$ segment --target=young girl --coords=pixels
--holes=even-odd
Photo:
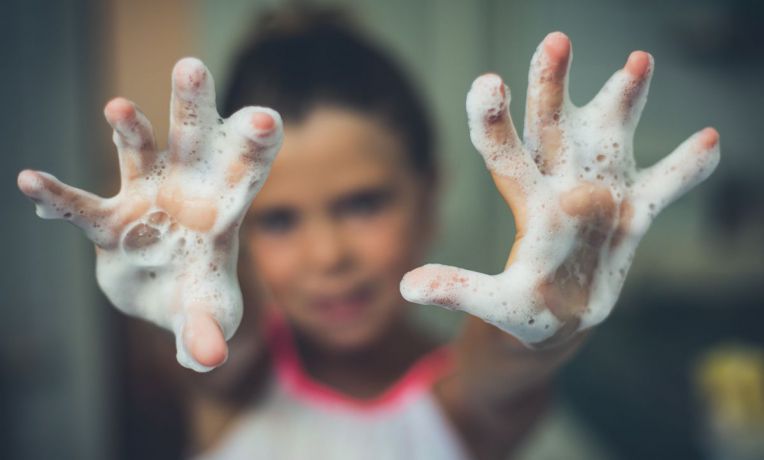
[[[236,65],[224,112],[253,103],[274,108],[281,116],[266,110],[239,111],[227,123],[239,123],[243,156],[260,172],[249,177],[252,194],[260,187],[241,228],[240,278],[246,306],[238,334],[227,344],[239,318],[196,306],[159,306],[135,312],[177,332],[179,360],[199,371],[221,366],[212,373],[193,376],[194,390],[188,400],[193,454],[204,459],[402,458],[420,459],[505,458],[527,434],[548,401],[550,376],[578,349],[587,329],[605,318],[614,302],[637,242],[658,210],[710,173],[718,159],[718,134],[709,128],[692,137],[662,163],[636,175],[631,154],[631,135],[642,107],[653,65],[649,54],[635,51],[592,104],[580,110],[569,105],[566,86],[571,43],[562,33],[549,34],[540,46],[531,67],[525,141],[518,139],[508,114],[509,91],[495,74],[476,79],[467,101],[471,135],[516,219],[517,236],[504,273],[493,277],[433,264],[408,273],[420,263],[433,232],[437,175],[430,124],[416,93],[389,58],[337,19],[285,16],[266,23]],[[162,186],[141,205],[142,189],[120,203],[116,216],[86,220],[107,206],[40,173],[24,172],[19,179],[20,188],[35,200],[86,228],[98,246],[100,284],[110,284],[105,261],[112,253],[109,234],[120,235],[122,252],[143,254],[165,235],[156,229],[167,223],[170,232],[196,232],[199,246],[184,255],[235,252],[236,219],[228,219],[224,202],[205,201],[180,185]],[[175,68],[170,155],[156,174],[170,182],[178,163],[198,162],[199,137],[209,128],[203,103],[211,104],[211,78],[197,61],[184,60]],[[114,126],[117,146],[139,155],[122,158],[123,181],[133,181],[153,151],[148,125],[132,104],[120,98],[107,105],[106,116]],[[409,322],[400,289],[409,300],[470,312],[461,333],[447,346],[440,346]],[[243,160],[225,167],[228,188],[234,189],[249,164]],[[104,287],[118,306],[137,296],[150,303],[155,296],[135,293],[129,283],[121,297]],[[186,284],[190,267],[169,284],[177,296],[203,282]],[[229,258],[212,259],[206,277],[231,267]],[[284,139],[265,182],[263,173],[275,153],[282,119]],[[142,270],[141,287],[166,275]],[[227,221],[210,246],[203,244],[222,219]],[[126,227],[146,215],[144,227]],[[171,309],[170,320],[155,312]]]

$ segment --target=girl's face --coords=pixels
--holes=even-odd
[[[370,116],[339,108],[317,108],[299,125],[286,125],[284,144],[274,162],[268,179],[254,201],[247,218],[245,228],[249,255],[256,273],[275,303],[301,332],[326,347],[339,350],[352,350],[368,345],[381,336],[402,315],[404,302],[399,293],[399,283],[404,273],[412,268],[419,260],[429,235],[431,216],[430,206],[431,184],[425,183],[413,169],[401,143],[393,132]]]

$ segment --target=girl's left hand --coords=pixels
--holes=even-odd
[[[591,102],[578,108],[569,101],[567,86],[572,44],[562,32],[549,34],[538,48],[531,62],[524,137],[519,140],[509,113],[509,91],[498,75],[486,74],[475,80],[467,97],[467,109],[472,142],[483,157],[497,187],[512,211],[518,231],[504,272],[494,276],[431,263],[407,274],[401,282],[401,292],[408,301],[466,311],[508,332],[527,345],[542,346],[560,342],[606,319],[616,302],[636,248],[653,219],[663,208],[709,176],[719,161],[718,133],[712,128],[704,128],[682,143],[673,153],[650,168],[637,170],[632,151],[633,134],[646,99],[654,61],[646,52],[634,51],[623,68],[615,73]]]

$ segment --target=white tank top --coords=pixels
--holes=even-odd
[[[276,322],[270,342],[274,371],[263,397],[254,408],[247,410],[213,448],[195,459],[200,460],[264,459],[273,460],[341,460],[345,459],[386,460],[462,460],[470,458],[459,437],[431,392],[432,385],[452,367],[452,350],[440,348],[420,358],[400,379],[381,395],[371,400],[356,399],[343,394],[311,378],[302,366],[288,327],[282,322]]]

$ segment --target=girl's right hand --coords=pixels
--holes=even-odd
[[[105,199],[62,183],[48,173],[26,170],[18,175],[18,187],[37,205],[37,214],[42,218],[67,220],[81,228],[96,245],[98,282],[107,297],[123,312],[151,321],[175,333],[178,362],[199,372],[209,371],[227,360],[227,341],[236,331],[242,316],[242,301],[236,271],[239,226],[252,200],[265,181],[272,161],[280,147],[283,135],[282,120],[277,112],[263,107],[246,107],[224,120],[216,112],[213,78],[201,61],[187,57],[178,62],[173,70],[169,146],[168,151],[157,151],[150,123],[133,103],[118,97],[106,104],[105,117],[113,128],[120,161],[121,187],[117,196]]]

